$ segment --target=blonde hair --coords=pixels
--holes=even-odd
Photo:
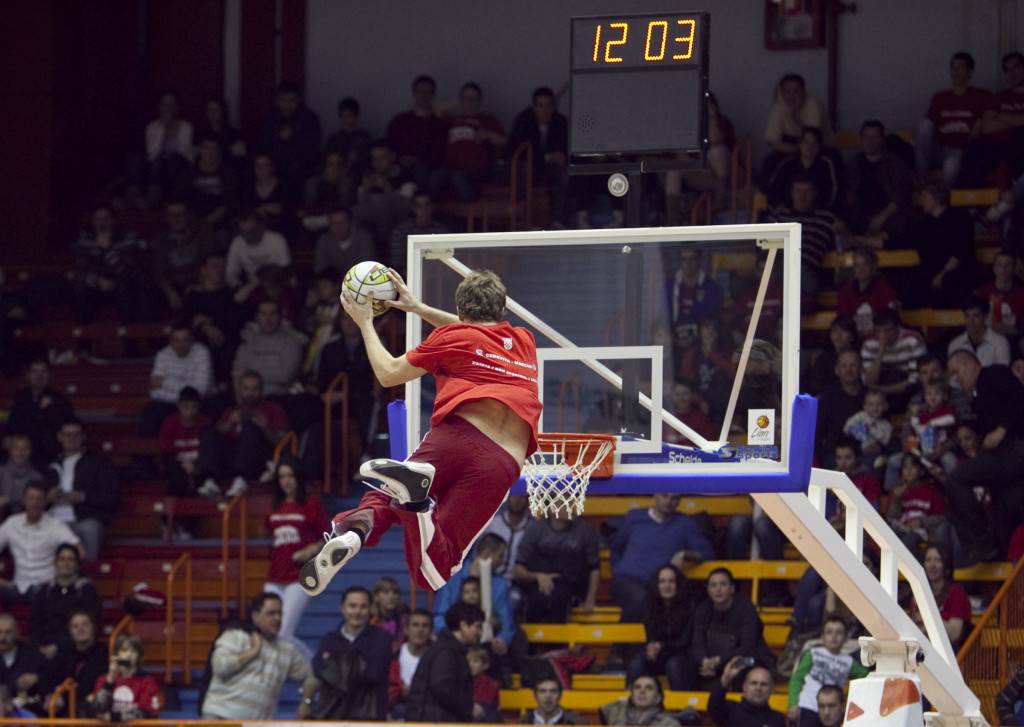
[[[470,322],[496,322],[504,319],[507,290],[501,280],[492,270],[479,270],[471,273],[459,284],[455,294],[456,309],[460,319]]]

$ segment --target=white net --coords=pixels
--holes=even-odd
[[[602,462],[613,446],[612,440],[580,438],[576,439],[541,439],[537,450],[524,465],[521,473],[525,479],[530,509],[533,516],[539,518],[562,511],[573,517],[583,515],[586,491],[592,473]]]

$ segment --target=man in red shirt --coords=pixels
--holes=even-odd
[[[974,294],[989,302],[989,318],[987,322],[992,330],[1011,339],[1017,338],[1024,329],[1024,288],[1017,284],[1014,274],[1016,260],[1011,252],[1001,251],[995,257],[992,264],[993,280],[977,289]]]
[[[386,306],[417,314],[436,328],[421,345],[397,358],[384,348],[376,331],[370,303],[359,304],[345,291],[342,296],[343,308],[359,326],[373,371],[382,387],[393,387],[432,372],[437,389],[430,431],[406,462],[380,458],[363,463],[360,474],[378,481],[354,509],[335,515],[332,539],[300,570],[300,583],[311,596],[322,592],[330,580],[365,544],[372,547],[393,523],[404,525],[407,564],[421,587],[437,590],[461,567],[463,557],[496,513],[519,476],[523,460],[536,449],[537,426],[542,407],[538,397],[536,347],[532,333],[504,322],[506,290],[499,278],[490,271],[473,272],[458,286],[455,296],[457,316],[425,305],[412,296],[399,276],[390,271],[400,297]]]
[[[1008,187],[1011,179],[1016,179],[1024,170],[1024,89],[1024,55],[1019,52],[1011,52],[1002,57],[1002,67],[1008,88],[994,95],[992,103],[979,123],[980,135],[969,147],[965,154],[957,187],[982,186],[990,183],[995,172],[995,186]]]
[[[498,152],[505,143],[506,137],[500,123],[493,115],[481,111],[482,91],[477,83],[470,82],[463,85],[460,91],[460,108],[458,114],[448,120],[447,145],[444,168],[458,199],[465,202],[474,202],[479,195],[480,187],[489,175]]]

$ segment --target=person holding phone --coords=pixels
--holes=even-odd
[[[140,638],[132,634],[121,634],[116,640],[108,672],[97,679],[94,692],[87,698],[87,703],[96,717],[106,721],[121,722],[144,718],[156,719],[162,706],[159,685],[155,677],[140,670],[143,648]]]

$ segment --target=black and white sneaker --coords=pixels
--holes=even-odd
[[[299,579],[299,584],[308,595],[315,596],[324,591],[332,578],[350,560],[360,551],[362,543],[359,534],[353,531],[348,531],[340,535],[334,536],[325,533],[326,543],[316,556],[305,563],[300,570]]]
[[[413,461],[399,461],[391,459],[373,459],[363,463],[360,468],[360,476],[378,480],[381,484],[365,483],[369,486],[393,498],[400,504],[419,503],[427,498],[435,473],[435,467],[428,463]]]

